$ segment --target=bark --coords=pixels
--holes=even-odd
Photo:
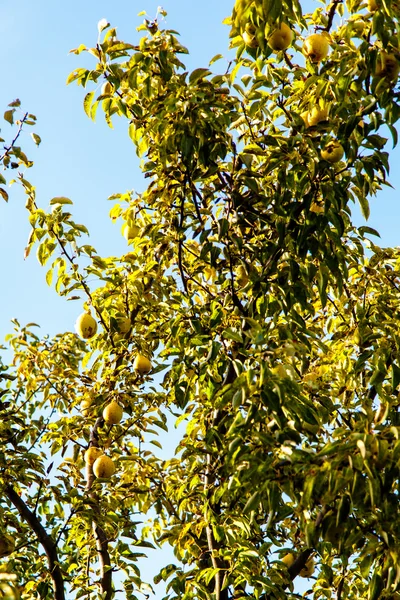
[[[11,485],[5,487],[5,493],[11,502],[18,511],[25,522],[27,522],[34,532],[45,551],[48,562],[50,575],[52,579],[54,591],[54,600],[65,600],[64,580],[60,566],[57,550],[57,545],[47,532],[34,512],[33,513]]]

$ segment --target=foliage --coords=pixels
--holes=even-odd
[[[388,155],[382,131],[390,131],[395,145],[399,112],[397,79],[378,65],[384,49],[398,60],[397,3],[383,2],[368,10],[357,1],[331,3],[303,16],[299,3],[237,0],[229,24],[236,58],[221,76],[204,67],[187,73],[180,57],[187,53],[174,31],[161,29],[161,18],[138,27],[146,33],[137,46],[118,39],[116,30],[102,20],[95,48],[78,47],[74,54],[89,52],[97,60],[93,69],[77,68],[67,79],[85,87],[84,110],[93,120],[100,107],[110,127],[116,117],[125,118],[148,184],[143,193],[115,193],[111,218],[131,227],[128,252],[119,257],[102,257],[82,239],[88,230],[73,221],[68,197],[53,198],[49,212],[37,206],[34,187],[21,176],[32,230],[25,254],[36,246],[39,262],[48,267],[46,282],[67,299],[81,298],[99,323],[99,333],[85,342],[70,331],[45,340],[17,322],[8,340],[14,359],[1,369],[1,531],[11,533],[18,545],[4,560],[5,571],[16,576],[23,598],[137,598],[148,591],[137,564],[148,548],[171,544],[177,563],[163,566],[155,581],[167,581],[166,599],[294,598],[299,575],[312,555],[318,567],[310,582],[314,598],[400,598],[398,495],[400,444],[399,400],[400,338],[395,324],[399,313],[399,248],[383,249],[370,240],[376,231],[352,226],[351,203],[357,201],[368,218],[368,197],[387,185]],[[117,465],[112,481],[94,478],[92,467],[84,464],[83,451],[99,446]],[[327,36],[331,48],[327,59],[315,64],[301,57],[302,39],[315,32]],[[173,419],[187,427],[173,458],[166,460],[157,437]],[[281,20],[297,33],[292,47],[275,55],[267,44],[268,37]],[[122,423],[106,426],[101,412],[113,400],[124,406]],[[321,150],[334,139],[345,149],[345,159],[332,164],[322,159]],[[145,376],[132,368],[137,353],[152,359],[153,370]],[[304,115],[316,108],[328,117],[312,125]],[[280,558],[292,551],[297,558],[289,568]],[[245,45],[242,34],[250,31],[256,42]]]

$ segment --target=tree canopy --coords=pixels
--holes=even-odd
[[[183,60],[187,51],[176,32],[165,28],[162,8],[154,21],[145,15],[139,44],[125,42],[105,19],[98,24],[99,40],[91,49],[82,45],[71,52],[91,54],[92,68],[76,68],[67,80],[84,88],[83,107],[90,119],[102,113],[108,124],[121,117],[141,159],[145,190],[114,193],[110,219],[120,222],[129,247],[123,256],[100,256],[87,240],[89,226],[74,222],[71,198],[53,197],[49,208],[41,206],[26,171],[32,164],[19,145],[21,129],[36,125],[35,116],[22,112],[19,100],[10,104],[3,116],[16,130],[4,144],[0,195],[8,201],[6,185],[14,180],[24,187],[31,232],[24,255],[34,250],[50,287],[77,306],[76,331],[61,332],[52,339],[38,336],[33,323],[22,325],[16,320],[6,343],[13,357],[0,365],[0,582],[5,598],[37,599],[111,598],[132,600],[151,596],[154,583],[143,581],[139,566],[149,548],[171,545],[175,562],[161,565],[154,582],[166,582],[165,600],[287,599],[300,597],[298,581],[307,579],[307,597],[343,600],[400,598],[399,462],[400,458],[400,335],[396,329],[400,308],[400,248],[380,248],[373,229],[352,224],[351,207],[357,202],[368,219],[370,197],[386,186],[389,169],[388,137],[396,146],[399,105],[400,36],[398,3],[390,0],[331,0],[305,15],[299,1],[237,0],[226,22],[235,54],[224,73],[215,73],[220,57],[188,73]],[[174,455],[166,459],[161,443],[175,422],[185,429]]]

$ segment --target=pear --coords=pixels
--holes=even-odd
[[[115,472],[115,467],[114,463],[110,457],[103,455],[96,459],[93,465],[93,472],[97,478],[108,478],[112,476]]]
[[[142,375],[146,374],[151,371],[152,367],[150,360],[146,357],[142,355],[138,354],[135,358],[133,365],[133,369]]]
[[[91,446],[91,447],[87,449],[84,456],[86,464],[91,465],[95,464],[94,463],[97,459],[98,458],[103,455],[103,451],[99,448],[94,446]]]
[[[291,44],[294,36],[293,32],[287,24],[282,22],[277,29],[272,32],[268,39],[268,44],[273,51],[277,52],[286,50]]]
[[[88,339],[92,337],[96,334],[97,330],[97,323],[90,313],[91,312],[85,312],[80,315],[77,319],[75,325],[75,329],[78,335],[84,339]]]
[[[339,142],[335,141],[330,141],[321,152],[321,157],[325,160],[333,164],[334,163],[338,162],[342,159],[344,155],[344,151],[343,147]]]
[[[328,54],[329,50],[329,43],[328,38],[321,34],[313,34],[307,37],[303,45],[303,52],[308,59],[313,63],[317,63],[326,58]]]
[[[103,417],[104,421],[108,424],[113,425],[120,423],[123,415],[123,408],[117,401],[113,401],[105,407],[103,411]]]

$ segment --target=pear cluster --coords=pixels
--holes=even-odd
[[[251,48],[258,48],[260,38],[266,39],[269,47],[275,52],[279,52],[287,50],[293,41],[294,33],[287,23],[281,22],[276,25],[275,29],[271,32],[267,38],[266,38],[263,28],[257,28],[251,23],[247,23],[242,34],[242,38],[245,45]]]

